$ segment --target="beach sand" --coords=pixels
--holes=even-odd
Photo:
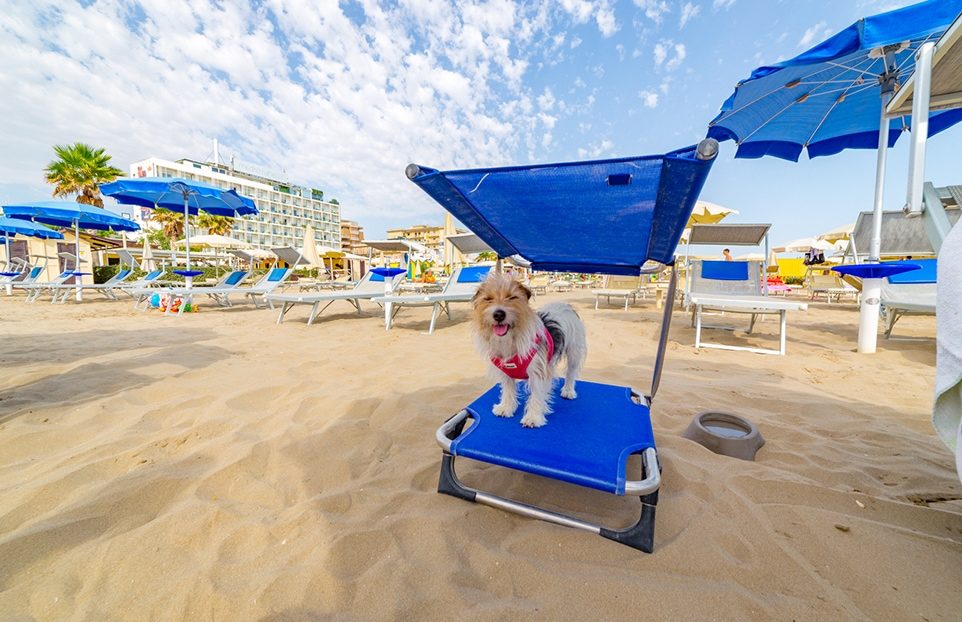
[[[935,437],[930,421],[935,359],[934,318],[904,318],[896,331],[920,341],[882,341],[876,356],[855,354],[857,311],[854,305],[816,304],[790,316],[787,357],[694,348],[687,316],[676,312],[653,420],[663,468],[654,551],[650,556],[599,537],[436,494],[440,451],[433,438],[438,425],[489,387],[482,360],[473,352],[465,304],[431,336],[423,335],[430,309],[404,311],[393,331],[385,332],[372,304],[363,318],[339,302],[310,327],[303,307],[278,326],[275,313],[242,307],[173,318],[135,312],[128,303],[34,304],[3,297],[0,311],[0,619],[15,620],[599,619],[953,620],[962,612],[962,492],[949,452]],[[616,305],[596,311],[588,291],[540,298],[571,300],[587,323],[589,350],[584,379],[648,390],[660,316],[650,301],[626,312]],[[621,527],[637,516],[638,500],[605,495],[514,472],[460,462],[465,483]],[[754,420],[768,442],[752,463],[717,455],[680,436],[696,412],[728,411]],[[711,331],[709,339],[772,347],[778,323],[769,317],[756,337]],[[746,327],[745,315],[729,321]]]

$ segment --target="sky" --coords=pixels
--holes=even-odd
[[[419,223],[442,224],[442,209],[403,176],[410,161],[438,169],[542,163],[663,153],[698,142],[737,82],[758,66],[789,59],[864,16],[911,3],[897,0],[566,0],[533,2],[410,0],[392,2],[308,0],[80,1],[0,1],[0,54],[5,68],[0,74],[0,203],[48,198],[50,191],[41,171],[54,157],[52,145],[81,141],[106,149],[120,169],[146,157],[211,159],[213,138],[220,140],[221,155],[319,189],[342,204],[342,218],[359,221],[371,239],[384,237],[385,229]],[[820,233],[855,220],[859,211],[872,209],[876,152],[862,149],[794,163],[772,158],[734,160],[735,144],[724,142],[701,198],[739,211],[729,222],[772,222],[772,245]],[[957,125],[930,140],[925,178],[941,185],[962,183],[958,154],[962,128]],[[885,208],[898,210],[905,201],[909,137],[903,137],[889,155]]]

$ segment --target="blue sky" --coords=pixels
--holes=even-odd
[[[697,142],[738,80],[747,77],[753,68],[793,56],[865,15],[909,4],[891,0],[667,0],[531,2],[402,0],[392,3],[291,0],[170,2],[166,0],[71,2],[38,2],[6,6],[7,17],[0,26],[0,55],[7,65],[0,78],[4,148],[0,157],[0,202],[47,198],[41,170],[52,157],[52,144],[82,141],[107,148],[120,168],[145,157],[208,159],[215,136],[236,160],[287,173],[293,181],[319,187],[342,203],[344,218],[358,220],[373,239],[396,225],[443,222],[441,210],[403,177],[404,166],[411,161],[437,168],[519,164],[660,153]],[[772,222],[772,244],[816,234],[855,219],[859,210],[871,210],[875,163],[873,151],[850,151],[831,157],[792,163],[776,159],[734,160],[734,143],[727,142],[701,198],[736,209],[740,222]],[[962,133],[956,126],[931,140],[926,177],[940,185],[962,183],[954,149]],[[889,157],[886,209],[896,209],[904,203],[908,139],[904,136]]]

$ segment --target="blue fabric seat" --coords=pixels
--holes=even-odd
[[[554,388],[553,413],[549,415],[549,424],[541,428],[524,428],[517,423],[526,401],[523,391],[520,397],[518,413],[513,418],[499,417],[492,414],[492,408],[500,397],[498,386],[494,386],[465,408],[473,419],[471,426],[452,442],[450,453],[620,495],[625,494],[626,464],[630,455],[655,446],[649,409],[639,398],[632,399],[632,390],[628,388],[582,381],[577,384],[578,398],[574,400],[563,399],[557,394],[561,383],[557,381]]]

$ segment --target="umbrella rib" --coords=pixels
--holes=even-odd
[[[793,99],[784,107],[762,123],[746,136],[737,143],[741,144],[749,139],[754,135],[779,116],[792,107],[797,101]],[[810,91],[808,95],[811,95],[817,88]],[[823,93],[816,93],[816,95],[820,95]]]
[[[731,117],[765,98],[774,94],[787,87],[783,84],[776,89],[768,91],[759,95],[758,97],[744,104],[738,108],[732,110],[726,115],[711,124],[714,125]],[[825,69],[817,69],[799,78],[800,81],[804,81],[808,78],[817,74]],[[740,88],[740,84],[736,89]]]
[[[806,148],[810,145],[818,131],[826,121],[828,117],[841,101],[841,98],[837,98],[823,116],[812,132],[804,143]],[[862,84],[860,88],[854,89],[850,94],[855,95],[870,89],[874,87],[874,85],[868,84]]]
[[[768,96],[773,95],[786,87],[783,85],[776,89],[765,93],[753,100],[744,104],[740,107],[731,111],[731,112],[712,124],[713,125],[728,119],[748,107],[753,105]],[[876,60],[865,57],[868,62],[867,66],[863,69],[832,62],[827,63],[829,66],[836,67],[845,71],[859,71],[859,79],[866,74]],[[747,140],[775,118],[789,109],[794,102],[794,100],[756,128],[748,135],[740,140],[739,144]],[[823,66],[800,78],[799,80],[803,81],[826,70]],[[827,83],[823,80],[811,83],[818,85],[807,94],[821,95],[814,91],[820,86]],[[842,75],[841,72],[832,77]],[[853,64],[858,65],[858,63]]]

